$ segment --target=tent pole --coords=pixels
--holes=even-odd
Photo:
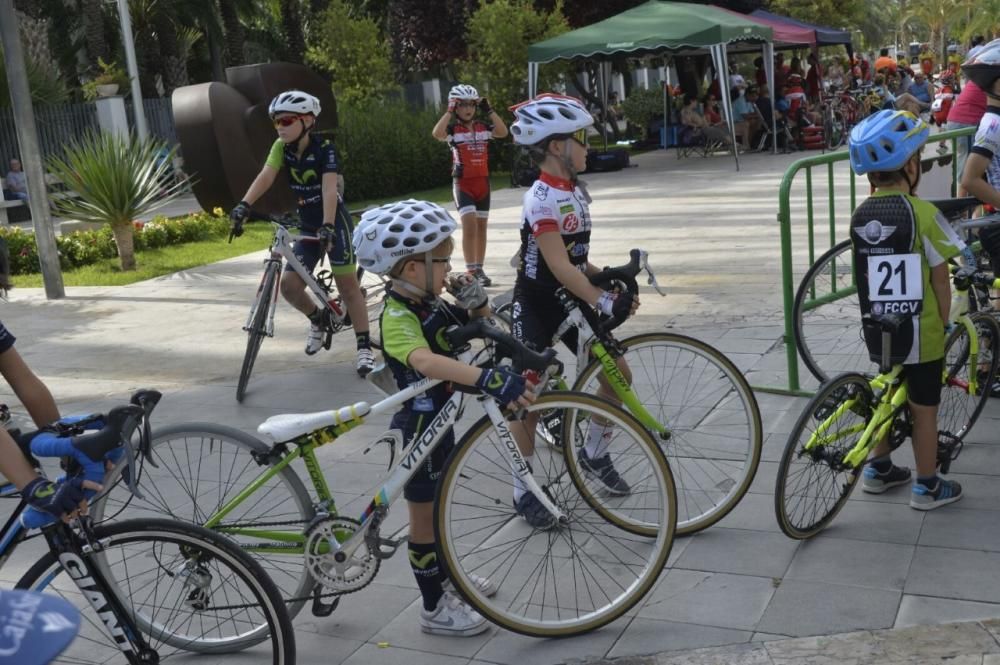
[[[736,164],[737,171],[740,170],[739,152],[736,140],[736,133],[731,100],[729,94],[730,90],[728,85],[729,80],[726,43],[721,43],[712,46],[712,53],[716,68],[716,74],[719,85],[721,101],[723,102],[723,113],[729,125],[731,141],[731,146]]]
[[[777,155],[777,144],[776,117],[777,109],[776,111],[774,64],[774,47],[773,42],[763,44],[765,71],[770,98],[772,125],[772,153]]]

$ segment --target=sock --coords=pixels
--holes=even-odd
[[[609,423],[599,423],[592,419],[589,425],[588,437],[585,446],[585,451],[589,459],[596,459],[602,457],[607,451],[610,444],[613,432],[613,425]]]
[[[468,272],[473,272],[482,268],[482,263],[467,263],[466,266]]]
[[[317,306],[312,313],[308,315],[309,320],[315,325],[321,325],[322,321],[323,310]]]
[[[520,477],[512,473],[514,488],[514,494],[513,496],[515,503],[525,494],[529,492],[528,488]],[[523,455],[523,458],[530,469],[533,458],[533,456]]]
[[[877,473],[882,474],[886,473],[891,470],[892,466],[890,455],[885,455],[880,457],[869,460],[869,464]]]
[[[932,492],[936,491],[938,487],[939,479],[936,474],[928,477],[917,477],[916,482],[924,486]]]
[[[370,349],[371,347],[370,333],[367,331],[362,332],[355,332],[356,338],[357,348],[358,350],[365,349]]]
[[[437,607],[438,603],[444,592],[442,585],[444,578],[438,562],[434,543],[418,543],[408,542],[408,552],[410,564],[422,596],[424,609],[431,612]]]

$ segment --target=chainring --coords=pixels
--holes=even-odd
[[[307,568],[317,582],[331,592],[348,593],[356,591],[368,585],[378,572],[380,561],[363,538],[353,553],[342,561],[337,560],[337,552],[329,543],[344,543],[357,533],[361,525],[357,520],[341,516],[317,517],[306,530],[305,553],[305,562]]]

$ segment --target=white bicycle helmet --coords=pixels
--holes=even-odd
[[[577,98],[546,93],[545,93],[512,108],[515,118],[510,130],[517,145],[535,145],[554,135],[571,135],[575,132],[593,125],[595,120]]]
[[[475,87],[465,84],[458,84],[451,88],[448,97],[449,102],[453,100],[477,100],[480,98],[478,92]]]
[[[402,258],[430,251],[455,231],[458,225],[446,210],[437,204],[412,198],[365,211],[353,233],[352,243],[359,265],[368,271],[382,275],[387,274]]]
[[[991,97],[1000,99],[992,90],[993,83],[1000,77],[1000,38],[970,51],[969,58],[960,66],[966,77],[975,83]]]
[[[319,115],[321,111],[321,106],[319,100],[315,97],[299,90],[291,90],[282,93],[275,97],[270,104],[268,113],[272,118],[279,113],[290,113]]]

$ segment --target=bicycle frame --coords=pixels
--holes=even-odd
[[[336,515],[334,499],[316,458],[315,449],[332,441],[363,423],[368,416],[390,413],[400,405],[442,382],[435,379],[424,379],[372,405],[364,401],[326,413],[329,422],[288,442],[279,442],[277,446],[295,445],[294,450],[284,454],[278,463],[266,469],[237,495],[208,519],[203,526],[223,533],[277,542],[258,545],[246,544],[242,547],[251,552],[286,554],[304,554],[305,534],[241,527],[227,527],[221,522],[226,516],[263,486],[270,479],[298,458],[303,459],[322,509]],[[463,393],[456,391],[431,422],[424,432],[410,443],[403,456],[357,519],[361,526],[347,542],[329,543],[330,547],[350,555],[362,543],[380,508],[390,506],[401,496],[405,485],[418,471],[425,460],[436,448],[461,415],[463,408]],[[511,468],[549,511],[559,519],[565,515],[541,489],[524,460],[510,431],[504,414],[492,398],[482,397],[482,403],[506,451]],[[459,360],[468,363],[473,359],[470,351],[460,354]]]

